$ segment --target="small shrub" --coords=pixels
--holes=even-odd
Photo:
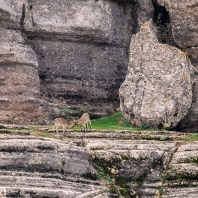
[[[61,169],[60,173],[61,171],[61,174],[64,174],[64,169]]]
[[[62,161],[62,165],[64,166],[65,165],[65,161],[63,159]]]
[[[159,188],[158,190],[158,194],[161,196],[163,193],[163,188]]]
[[[172,33],[172,28],[171,23],[167,23],[165,24],[158,24],[157,26],[158,34],[158,38],[161,43],[165,43],[171,45],[175,44],[174,43]]]
[[[141,123],[140,128],[143,129],[148,129],[149,127],[149,125],[145,123]]]
[[[167,178],[166,174],[163,174],[162,177],[162,182],[165,183],[167,179]]]
[[[109,188],[109,189],[112,194],[116,193],[114,194],[120,194],[119,188],[117,187],[113,184],[111,184]]]

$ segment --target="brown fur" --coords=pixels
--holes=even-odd
[[[85,133],[89,123],[90,127],[90,130],[92,130],[92,128],[89,114],[87,113],[83,113],[83,114],[79,119],[75,120],[74,119],[74,124],[80,126],[81,127],[81,131],[82,131],[82,127],[84,127],[84,131]]]
[[[53,131],[56,126],[56,131],[58,134],[58,129],[61,125],[63,128],[63,135],[65,131],[65,128],[72,128],[74,125],[74,123],[72,123],[63,118],[57,118],[54,120],[55,124],[53,128]]]

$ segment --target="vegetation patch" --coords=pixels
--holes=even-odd
[[[75,110],[67,108],[62,108],[62,112],[63,111],[70,114],[78,114],[80,112],[77,110]]]
[[[192,137],[184,138],[184,140],[189,141],[198,141],[198,132],[196,135],[195,133]]]
[[[159,188],[158,191],[159,196],[162,196],[163,194],[163,188]]]
[[[64,166],[65,165],[65,161],[63,159],[62,161],[62,165]]]
[[[140,128],[146,130],[144,129],[149,129],[149,125],[145,123],[141,123]]]
[[[104,129],[121,130],[139,130],[139,128],[132,128],[130,124],[122,114],[121,112],[117,112],[113,114],[113,115],[97,119],[91,120],[92,124],[92,126],[94,129],[98,129],[100,130]]]
[[[42,133],[41,136],[44,137],[49,137],[51,136],[47,133]]]
[[[110,194],[111,192],[112,197],[118,197],[121,195],[127,198],[135,197],[139,195],[139,192],[131,194],[130,183],[133,181],[129,178],[125,178],[121,175],[120,175],[118,171],[120,164],[123,159],[126,160],[130,159],[126,156],[122,156],[121,158],[112,158],[108,160],[101,158],[96,157],[98,156],[93,156],[95,157],[91,159],[91,162],[98,173],[98,179],[104,182],[109,188]],[[140,186],[142,185],[142,181],[138,180],[133,182],[137,182],[138,186]]]
[[[162,176],[162,181],[164,184],[167,180],[167,176],[165,172]]]
[[[167,137],[163,136],[161,136],[160,139],[160,141],[166,141],[167,139]]]

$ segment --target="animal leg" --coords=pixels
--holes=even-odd
[[[60,125],[56,124],[56,132],[58,135],[58,130],[59,126]]]
[[[92,128],[91,121],[89,121],[90,126],[90,130],[92,130]]]
[[[88,127],[88,123],[86,123],[85,125],[86,127],[86,131]]]
[[[63,126],[63,136],[65,131],[65,126]]]

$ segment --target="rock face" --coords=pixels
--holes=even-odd
[[[175,48],[158,42],[154,29],[156,28],[152,24],[152,20],[143,24],[139,33],[132,37],[130,48],[130,56],[127,76],[119,91],[122,112],[133,125],[140,126],[141,123],[145,123],[153,127],[157,127],[161,124],[167,126],[176,126],[179,122],[187,113],[192,101],[192,87],[190,75],[191,64],[185,53]]]
[[[75,197],[97,197],[97,195],[103,196],[102,194],[105,188],[99,185],[99,183],[95,181],[90,181],[85,179],[86,175],[95,177],[96,172],[95,171],[88,161],[89,157],[89,152],[87,148],[78,147],[71,143],[58,141],[47,139],[31,137],[7,136],[1,136],[0,155],[1,160],[0,165],[0,197],[54,197],[58,198],[66,197],[70,198]]]
[[[158,0],[159,5],[165,6],[170,15],[170,18],[172,27],[172,31],[174,39],[174,40],[181,49],[187,53],[193,65],[196,69],[194,69],[195,74],[192,76],[193,82],[193,98],[191,107],[187,115],[180,123],[178,127],[179,128],[181,129],[192,130],[196,131],[197,129],[198,110],[197,107],[198,102],[197,101],[197,91],[198,83],[197,85],[198,77],[197,78],[198,70],[197,72],[198,64],[198,47],[197,49],[198,39],[197,25],[198,17],[197,13],[198,11],[198,2],[195,0],[182,1],[178,0],[174,1],[174,2],[166,0]]]
[[[120,193],[125,197],[139,197],[143,198],[154,197],[182,197],[180,196],[196,198],[197,194],[197,182],[196,180],[198,171],[197,168],[197,158],[198,154],[197,149],[197,143],[185,143],[181,141],[182,135],[180,137],[174,134],[168,133],[167,136],[162,133],[147,132],[131,133],[129,137],[126,132],[116,136],[120,135],[122,140],[116,140],[111,137],[111,140],[108,139],[109,133],[104,139],[96,140],[87,140],[87,147],[91,149],[95,156],[94,161],[104,168],[111,177],[115,179],[115,184],[120,187]],[[158,141],[163,137],[165,137],[163,141]],[[171,141],[177,136],[177,140]],[[123,140],[125,136],[126,140]]]
[[[192,134],[157,131],[106,131],[88,132],[84,134],[78,131],[70,131],[68,135],[66,132],[62,140],[58,140],[59,136],[53,135],[57,139],[51,138],[46,138],[35,136],[36,132],[30,135],[22,136],[16,135],[20,130],[11,130],[15,135],[0,134],[0,197],[23,197],[32,198],[37,197],[42,198],[47,197],[58,198],[67,197],[84,198],[88,197],[93,198],[97,198],[118,197],[123,196],[127,198],[131,197],[156,198],[160,195],[164,197],[174,197],[178,198],[182,196],[187,197],[197,198],[197,179],[198,171],[197,167],[198,149],[197,142],[187,142],[182,139]],[[6,133],[7,129],[1,129],[0,131]]]
[[[28,44],[25,36],[22,32],[23,24],[25,3],[28,1],[19,1],[15,2],[11,1],[1,1],[0,10],[1,19],[0,22],[0,35],[1,39],[0,44],[0,73],[1,71],[0,84],[1,87],[0,92],[0,115],[1,123],[34,124],[45,124],[50,123],[51,117],[53,117],[53,113],[60,112],[46,102],[40,99],[40,81],[38,73],[38,64],[36,54]]]
[[[87,109],[93,108],[105,112],[105,109],[111,109],[116,108],[119,102],[117,90],[119,89],[121,83],[124,79],[127,66],[127,61],[128,44],[130,41],[132,28],[131,13],[134,8],[131,3],[127,3],[119,5],[115,2],[110,1],[78,0],[72,2],[69,0],[60,0],[48,3],[44,0],[32,1],[32,9],[30,9],[30,5],[26,5],[24,24],[24,30],[28,39],[37,55],[39,67],[39,74],[41,81],[41,93],[43,97],[53,102],[61,103],[65,105],[72,105]]]

